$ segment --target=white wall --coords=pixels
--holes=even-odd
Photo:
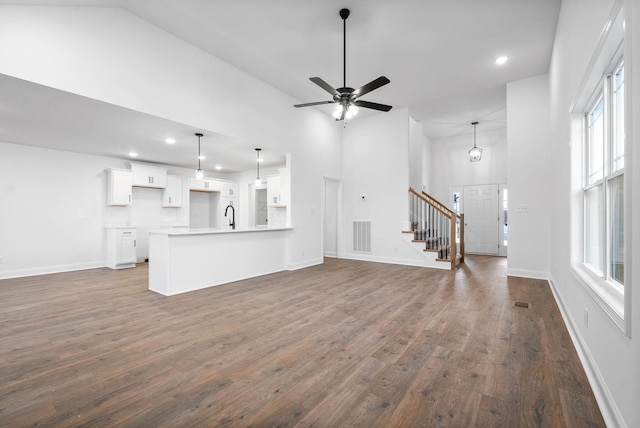
[[[570,124],[569,111],[571,103],[578,93],[579,87],[615,1],[563,0],[549,73],[551,121],[550,144],[550,206],[559,214],[550,224],[550,268],[552,281],[567,322],[608,425],[634,427],[640,426],[640,341],[638,337],[640,330],[640,293],[635,290],[631,298],[632,337],[628,338],[600,308],[571,273],[570,264],[571,223],[570,210]],[[640,63],[640,6],[636,0],[625,0],[625,78],[632,95],[628,101],[632,111],[631,117],[637,118],[640,111],[640,85],[637,80]],[[632,123],[633,133],[627,135],[634,150],[626,155],[626,165],[633,168],[630,181],[634,197],[630,202],[632,217],[637,219],[640,211],[640,200],[638,190],[640,186],[640,122],[636,120]],[[636,285],[629,275],[635,274],[640,263],[640,227],[634,227],[624,235],[632,245],[631,264],[625,267],[625,279]],[[583,322],[585,308],[589,314],[588,326]]]
[[[106,205],[106,168],[125,168],[125,161],[11,144],[0,143],[0,254],[4,259],[4,264],[0,265],[0,278],[85,268],[105,266],[104,224],[126,224],[130,219],[132,207],[110,207]]]
[[[341,158],[341,125],[315,109],[295,109],[291,106],[298,101],[255,78],[223,62],[121,9],[81,7],[0,6],[0,73],[31,81],[179,122],[192,124],[196,128],[228,135],[243,141],[259,142],[263,148],[291,154],[291,222],[295,228],[288,242],[288,267],[295,268],[322,262],[320,214],[323,176],[340,177],[342,169]],[[76,253],[67,252],[60,255],[68,265],[85,265],[86,254],[94,254],[94,263],[99,257],[95,251],[79,249]],[[38,268],[39,263],[26,254],[17,265]],[[24,194],[33,194],[38,186],[21,186]],[[70,235],[74,233],[73,225],[67,224],[65,232]],[[34,237],[26,244],[35,246],[38,240]],[[18,223],[16,227],[27,228],[28,224]],[[11,248],[15,244],[12,240],[6,244]]]
[[[409,120],[408,109],[402,108],[388,112],[360,118],[347,124],[343,138],[343,204],[344,256],[350,258],[406,264],[420,264],[423,260],[417,252],[403,241],[401,232],[408,219],[409,157]],[[372,238],[371,253],[353,253],[353,221],[371,220]]]
[[[409,185],[417,191],[421,191],[424,185],[423,178],[424,174],[423,155],[424,148],[423,150],[422,130],[421,123],[409,116],[409,150],[408,154],[409,176]]]
[[[549,189],[551,185],[550,174],[549,102],[547,74],[509,83],[507,87],[508,192],[509,198],[509,240],[508,275],[547,278],[549,270],[550,220],[555,211],[550,202]],[[519,212],[521,208],[526,208],[526,212]]]
[[[469,125],[469,131],[458,135],[431,141],[431,158],[429,176],[429,192],[433,197],[450,206],[450,199],[449,190],[451,186],[475,185],[486,184],[505,183],[507,179],[507,154],[506,129],[483,131],[481,123],[477,128],[477,146],[483,149],[482,159],[478,162],[470,162],[468,152],[473,145],[473,128]]]

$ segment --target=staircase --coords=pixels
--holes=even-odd
[[[464,260],[464,214],[457,214],[436,199],[424,192],[419,193],[410,187],[409,192],[409,211],[410,230],[402,231],[406,241],[418,251],[423,252],[428,266],[438,268],[455,270]]]

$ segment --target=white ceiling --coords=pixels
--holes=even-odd
[[[364,96],[365,100],[410,108],[412,117],[423,122],[423,130],[433,139],[464,133],[472,134],[471,121],[480,121],[479,130],[506,127],[506,83],[547,72],[561,0],[244,0],[64,0],[12,1],[0,0],[0,4],[24,4],[121,7],[186,41],[286,92],[302,102],[329,100],[328,94],[307,79],[317,75],[334,86],[342,86],[342,21],[337,12],[345,6],[352,11],[347,24],[347,86],[357,88],[381,75],[387,76],[391,83]],[[194,127],[160,119],[42,87],[28,88],[5,76],[0,81],[3,93],[15,85],[16,90],[25,90],[34,97],[65,98],[67,117],[61,112],[49,112],[57,116],[42,124],[41,133],[48,127],[55,131],[60,148],[72,150],[73,141],[82,140],[88,153],[120,157],[123,147],[114,142],[146,138],[162,124],[185,138],[193,138]],[[29,117],[12,117],[16,126],[6,124],[4,112],[0,124],[0,137],[4,141],[29,144],[36,131],[29,131]],[[223,151],[230,170],[243,169],[242,161],[234,156],[232,140],[221,136],[213,137],[211,130],[203,130]],[[155,158],[146,161],[181,165],[182,160],[160,150]],[[45,109],[47,104],[37,107],[22,100],[23,114],[34,108]],[[504,66],[497,66],[493,60],[505,54],[510,58]],[[183,166],[191,167],[193,154],[187,153]],[[331,106],[320,106],[322,110],[330,114]],[[20,103],[20,92],[10,102]],[[83,122],[79,122],[77,112],[82,114]],[[93,141],[92,147],[87,147],[86,141]],[[98,137],[95,128],[104,132]],[[129,126],[116,126],[125,121]]]

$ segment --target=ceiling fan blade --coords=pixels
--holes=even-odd
[[[353,92],[354,95],[359,97],[391,82],[386,76],[382,76],[366,84]]]
[[[311,77],[310,80],[322,88],[333,96],[337,96],[339,97],[340,95],[336,89],[319,77]]]
[[[303,107],[319,105],[326,104],[331,104],[335,102],[333,101],[321,101],[317,102],[313,102],[301,104],[294,105],[294,107],[298,108]]]
[[[378,103],[365,101],[361,100],[357,100],[353,102],[356,106],[361,107],[378,110],[387,112],[391,110],[393,106]]]

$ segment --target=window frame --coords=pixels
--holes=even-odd
[[[618,281],[609,282],[605,279],[607,270],[615,270],[609,263],[611,247],[608,234],[613,234],[608,220],[604,220],[604,229],[600,228],[606,235],[603,240],[603,277],[599,277],[598,273],[585,263],[586,240],[585,235],[586,220],[585,193],[588,181],[586,143],[587,145],[587,115],[595,104],[599,95],[604,89],[606,79],[610,76],[614,77],[621,63],[628,64],[631,60],[629,52],[625,52],[622,2],[618,1],[614,7],[578,89],[569,109],[570,117],[571,177],[570,229],[571,233],[570,256],[570,272],[596,303],[622,331],[627,337],[631,337],[631,286],[632,282],[631,243],[630,239],[624,239],[623,253],[624,271],[624,285],[620,286]],[[607,171],[603,171],[603,178],[599,181],[604,189],[600,198],[605,198],[609,184],[617,177],[623,176],[622,193],[624,204],[622,210],[624,231],[630,231],[632,189],[630,179],[632,172],[632,163],[629,157],[631,140],[631,120],[632,114],[629,95],[632,80],[625,65],[623,97],[624,117],[624,152],[625,156],[623,169],[611,173],[607,176]],[[602,199],[601,214],[606,219],[611,217],[610,200]],[[604,161],[605,168],[612,168],[613,142],[603,155],[607,157]],[[589,187],[593,188],[598,183],[589,183]]]

